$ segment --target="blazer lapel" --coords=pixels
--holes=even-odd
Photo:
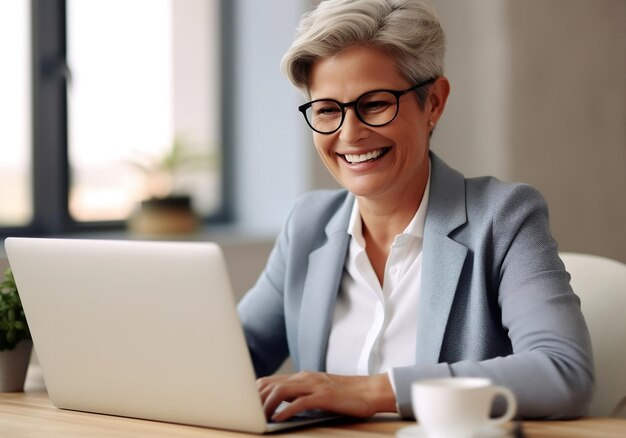
[[[299,325],[298,330],[298,345],[301,370],[324,371],[329,332],[334,314],[334,307],[340,284],[350,237],[347,231],[350,213],[355,198],[350,194],[326,228],[327,241],[320,247],[309,255],[309,264],[303,290]]]
[[[467,253],[468,249],[450,238],[449,234],[467,221],[466,214],[464,176],[450,168],[431,152],[431,188],[424,235],[422,270],[422,282],[419,302],[416,362],[423,364],[438,363],[449,315]]]

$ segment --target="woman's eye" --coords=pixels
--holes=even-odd
[[[341,111],[339,107],[335,106],[327,106],[325,107],[321,107],[316,109],[316,115],[322,117],[329,117],[341,114]]]
[[[364,113],[371,113],[376,112],[383,111],[390,107],[392,103],[388,101],[380,100],[376,101],[372,101],[364,102],[359,105],[359,110]]]

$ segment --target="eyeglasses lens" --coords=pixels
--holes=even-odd
[[[306,118],[312,128],[321,133],[329,133],[338,129],[342,122],[343,117],[342,110],[338,103],[330,100],[321,100],[313,103],[306,111]]]
[[[367,124],[373,126],[380,126],[391,122],[395,117],[397,113],[398,103],[396,96],[391,93],[384,91],[376,91],[363,95],[356,103],[356,109],[361,119]]]

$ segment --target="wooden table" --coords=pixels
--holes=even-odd
[[[198,437],[217,437],[224,438],[249,437],[254,435],[143,420],[61,410],[51,405],[46,392],[0,393],[0,437],[21,438],[63,438],[86,437],[94,438],[177,437],[183,438]],[[626,438],[626,419],[591,418],[572,421],[531,421],[522,423],[527,438]],[[340,437],[379,438],[394,437],[397,430],[415,424],[409,421],[400,421],[396,418],[384,417],[361,422],[346,422],[281,433],[273,436],[292,436],[313,438]]]

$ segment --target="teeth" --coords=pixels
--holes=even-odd
[[[346,160],[351,163],[359,163],[367,161],[373,159],[375,159],[382,155],[383,151],[382,148],[378,150],[372,151],[365,154],[358,154],[360,155],[352,154],[345,154]]]

